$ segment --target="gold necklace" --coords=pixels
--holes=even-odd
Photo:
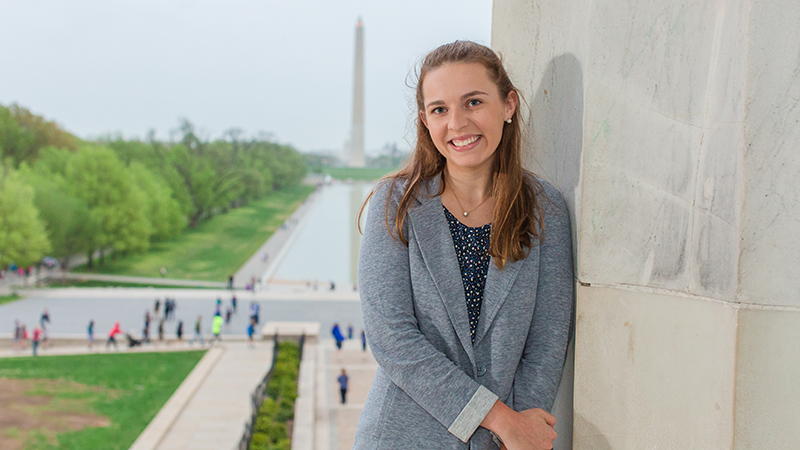
[[[453,193],[454,197],[459,205],[463,211],[463,216],[467,218],[469,214],[473,212],[483,204],[487,199],[491,197],[491,195],[485,197],[476,207],[469,211],[466,211],[466,210],[461,203],[456,194],[454,189],[450,188]]]

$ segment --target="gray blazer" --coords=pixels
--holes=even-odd
[[[561,194],[549,184],[541,182],[550,202],[540,196],[545,213],[545,239],[523,260],[507,263],[502,271],[490,260],[481,311],[473,344],[471,340],[465,295],[455,250],[438,192],[439,177],[422,184],[415,203],[410,207],[403,228],[409,246],[390,236],[385,224],[390,181],[379,184],[370,203],[359,261],[359,285],[366,335],[379,366],[357,427],[354,449],[498,449],[488,430],[478,426],[498,398],[517,411],[533,408],[552,409],[561,376],[568,341],[574,287],[569,216]],[[394,230],[394,214],[404,189],[399,181],[394,189],[388,213],[390,229]]]

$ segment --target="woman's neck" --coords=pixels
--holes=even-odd
[[[446,187],[453,190],[460,201],[471,204],[477,204],[482,201],[487,197],[492,195],[492,179],[491,172],[487,170],[473,171],[455,169],[445,166],[444,173]]]

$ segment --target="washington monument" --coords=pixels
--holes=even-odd
[[[353,108],[352,124],[350,144],[350,156],[349,167],[365,167],[364,144],[364,127],[363,122],[364,118],[363,55],[363,26],[360,16],[356,24],[355,70],[354,75]]]

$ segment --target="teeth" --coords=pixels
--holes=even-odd
[[[465,140],[453,140],[452,142],[454,146],[459,147],[465,146],[470,144],[478,140],[479,136],[474,136],[470,138]]]

